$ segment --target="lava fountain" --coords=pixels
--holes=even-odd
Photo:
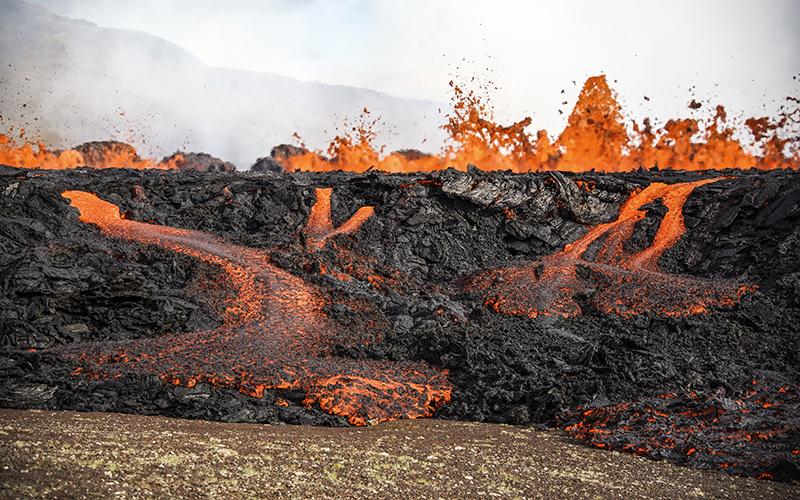
[[[746,131],[754,140],[744,146],[735,137],[737,131],[731,126],[724,106],[716,106],[713,117],[706,120],[693,118],[671,119],[656,129],[646,117],[641,124],[626,121],[616,94],[609,86],[605,75],[587,78],[564,131],[553,140],[545,129],[530,135],[524,130],[532,124],[530,117],[507,126],[496,123],[488,103],[473,92],[466,92],[451,81],[453,110],[442,127],[450,139],[439,154],[428,155],[417,152],[396,152],[383,157],[371,146],[376,134],[371,129],[372,122],[363,118],[361,124],[334,138],[325,153],[309,151],[280,160],[287,171],[330,171],[342,169],[357,172],[372,170],[391,172],[435,171],[450,168],[464,170],[470,162],[485,171],[533,172],[555,170],[577,172],[592,171],[617,172],[630,171],[641,167],[682,170],[700,170],[797,168],[800,163],[799,108],[783,108],[778,118],[751,118],[744,121]]]
[[[418,151],[399,151],[384,156],[381,149],[374,146],[377,135],[372,129],[377,122],[365,108],[356,126],[344,125],[345,131],[333,138],[325,152],[297,148],[300,154],[285,155],[275,158],[286,171],[366,171],[403,172],[434,171],[449,168],[464,170],[471,163],[486,171],[508,170],[514,172],[549,171],[592,171],[618,172],[634,170],[640,167],[681,170],[798,168],[800,164],[800,111],[797,100],[789,96],[778,117],[753,117],[744,121],[744,130],[735,130],[723,106],[715,106],[713,116],[707,119],[689,118],[670,119],[657,129],[647,118],[641,123],[626,120],[615,91],[609,87],[605,74],[587,78],[564,131],[552,138],[545,129],[531,135],[524,130],[533,124],[529,117],[505,127],[495,121],[489,104],[474,93],[465,91],[452,82],[452,110],[442,128],[449,138],[437,154],[425,154]],[[180,157],[157,162],[140,159],[131,147],[122,143],[114,143],[99,153],[92,143],[61,152],[50,152],[42,142],[36,142],[16,148],[8,136],[0,134],[0,162],[23,168],[60,169],[86,165],[100,168],[173,169],[180,165]],[[750,142],[739,143],[737,131],[751,138]],[[695,109],[701,106],[693,101],[689,108]]]

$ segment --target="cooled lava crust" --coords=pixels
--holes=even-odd
[[[425,174],[155,172],[124,170],[31,171],[2,166],[0,170],[0,336],[0,403],[3,407],[106,411],[242,422],[346,425],[420,416],[513,424],[558,425],[596,445],[746,475],[783,480],[800,480],[800,408],[797,397],[800,365],[800,173],[791,170],[718,172],[638,171],[623,174],[513,173],[448,170]],[[92,212],[85,200],[99,200],[101,212]]]

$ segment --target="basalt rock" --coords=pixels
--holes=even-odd
[[[152,373],[131,373],[105,380],[76,374],[82,363],[57,355],[59,347],[103,341],[128,342],[219,328],[228,313],[211,288],[226,279],[220,266],[152,244],[104,236],[60,195],[67,190],[88,191],[119,207],[124,219],[197,231],[267,253],[270,264],[316,288],[324,299],[326,320],[356,332],[380,325],[384,334],[367,343],[341,340],[332,347],[331,356],[384,362],[425,363],[438,370],[448,370],[453,398],[434,414],[440,418],[545,426],[580,422],[600,428],[601,412],[634,421],[636,412],[659,411],[660,394],[673,394],[685,404],[730,413],[739,400],[766,412],[776,400],[787,418],[798,418],[794,387],[800,386],[800,259],[800,174],[794,171],[698,173],[642,170],[623,174],[512,173],[446,170],[429,174],[331,173],[156,171],[115,170],[29,171],[0,166],[0,404],[5,407],[113,411],[229,421],[347,425],[346,419],[305,403],[302,392],[267,388],[260,398],[203,382],[190,388],[165,383]],[[615,222],[625,201],[653,183],[674,184],[699,181],[718,175],[728,177],[694,187],[681,210],[685,233],[656,260],[662,273],[745,286],[748,290],[734,300],[714,303],[706,312],[664,315],[652,309],[626,317],[600,308],[609,279],[599,261],[608,238],[588,247],[574,278],[585,285],[570,297],[579,311],[570,317],[505,313],[482,289],[463,285],[469,282],[500,290],[510,286],[484,280],[506,278],[498,269],[529,269],[528,284],[550,276],[543,260],[585,237],[596,226]],[[332,228],[342,227],[362,206],[375,210],[354,232],[330,235],[319,250],[310,249],[304,236],[319,188],[331,188],[330,213]],[[781,433],[780,450],[766,449],[757,462],[729,471],[796,481],[798,433]],[[639,209],[641,216],[620,245],[628,257],[651,248],[670,216],[666,199],[655,199]],[[702,433],[695,433],[687,446],[658,451],[657,457],[713,468],[724,467],[708,453],[693,462],[690,448],[703,449]],[[595,445],[636,451],[637,434],[616,425],[614,437]],[[774,415],[760,421],[774,426]],[[746,421],[749,431],[761,424]]]
[[[250,167],[250,171],[255,172],[272,172],[279,173],[284,171],[282,164],[273,157],[263,157],[257,159],[255,163]]]
[[[304,148],[291,145],[287,144],[282,144],[277,146],[276,146],[271,150],[270,157],[278,161],[284,161],[292,157],[302,155],[309,152]]]

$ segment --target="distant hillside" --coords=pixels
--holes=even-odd
[[[43,8],[14,0],[0,0],[0,134],[12,125],[23,126],[42,137],[53,148],[64,148],[92,140],[116,139],[129,142],[145,155],[156,157],[179,149],[204,151],[235,163],[241,169],[247,169],[257,157],[266,155],[275,144],[290,142],[295,131],[313,148],[323,149],[346,119],[356,119],[364,107],[386,124],[379,137],[389,150],[401,148],[438,149],[444,134],[437,128],[443,120],[440,103],[399,98],[366,89],[305,82],[283,76],[208,67],[184,49],[155,36],[136,31],[101,28],[89,22],[58,16]]]

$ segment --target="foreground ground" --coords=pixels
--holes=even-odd
[[[10,410],[0,409],[0,498],[212,498],[452,498],[800,498],[800,485],[734,477],[720,473],[695,470],[634,456],[589,448],[559,432],[534,431],[530,428],[436,420],[408,420],[358,428],[334,428],[224,423],[117,414]]]

